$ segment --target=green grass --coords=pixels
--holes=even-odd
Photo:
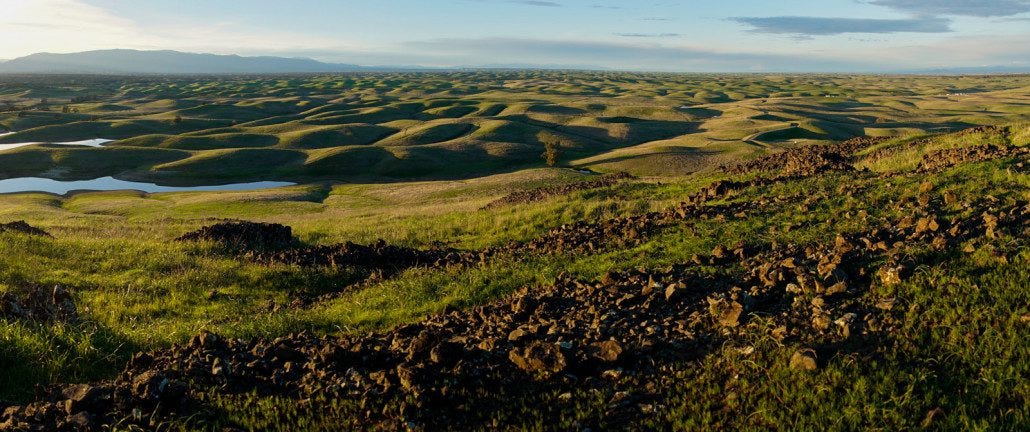
[[[251,169],[249,160],[226,158],[225,151],[238,148],[335,150],[333,163],[299,167],[292,161],[276,160],[289,166],[270,174],[281,180],[370,182],[470,178],[542,166],[544,141],[560,143],[563,162],[600,171],[626,171],[640,175],[684,175],[767,149],[741,141],[757,133],[757,141],[770,148],[845,139],[858,135],[921,135],[979,125],[1030,121],[1030,112],[1021,104],[1030,88],[1027,76],[933,77],[855,76],[789,76],[637,74],[482,72],[476,73],[365,75],[338,77],[176,79],[91,79],[91,86],[75,80],[46,82],[50,111],[41,110],[32,92],[43,92],[39,83],[27,78],[0,78],[0,101],[10,101],[25,111],[0,114],[0,128],[17,132],[1,138],[0,143],[83,140],[100,137],[120,140],[112,145],[189,150],[191,161],[225,161],[220,171],[201,167],[190,177],[169,174],[166,166],[145,159],[132,166],[97,163],[90,169],[99,176],[120,174],[141,180],[201,184],[267,180],[269,168]],[[46,168],[35,162],[19,169],[17,175],[37,175],[71,169],[53,158]],[[977,93],[961,96],[942,94],[942,89],[978,89]],[[350,152],[355,146],[375,147],[378,151]],[[307,153],[307,160],[319,159],[320,153]],[[79,112],[60,113],[63,105]]]
[[[769,77],[750,88],[753,77],[706,77],[622,74],[620,79],[585,73],[567,82],[552,82],[547,73],[504,73],[505,89],[473,89],[481,74],[392,79],[388,76],[204,81],[169,83],[142,79],[114,87],[107,102],[121,108],[91,106],[100,120],[0,116],[0,125],[23,125],[33,134],[56,134],[83,126],[128,124],[139,133],[105,149],[30,147],[0,153],[0,172],[5,178],[50,172],[59,177],[84,178],[121,173],[134,178],[186,184],[193,181],[295,179],[305,184],[265,191],[151,194],[132,192],[79,193],[69,196],[22,194],[0,196],[0,222],[23,219],[54,234],[52,239],[0,233],[0,290],[60,284],[72,290],[84,321],[76,324],[0,321],[0,399],[28,401],[36,384],[93,381],[113,377],[133,353],[182,342],[203,329],[233,337],[278,336],[305,330],[321,334],[378,330],[419,319],[449,306],[466,307],[492,301],[521,287],[551,283],[560,273],[593,280],[612,270],[671,267],[718,245],[831,242],[837,233],[859,233],[905,215],[896,202],[917,199],[922,182],[931,181],[935,199],[948,190],[964,201],[991,196],[1002,204],[1026,199],[1030,178],[1014,158],[963,165],[935,174],[912,173],[923,154],[940,149],[1007,141],[999,134],[927,135],[929,129],[982,119],[977,107],[988,102],[999,105],[987,123],[1012,121],[1008,143],[1028,144],[1027,112],[1011,102],[1026,96],[1024,77],[893,78],[842,77]],[[758,316],[743,336],[672,368],[653,413],[639,420],[638,428],[839,430],[920,428],[932,410],[940,409],[929,428],[951,430],[1016,430],[1030,422],[1026,326],[1030,267],[1025,238],[1005,237],[978,243],[973,254],[905,248],[904,255],[917,265],[913,276],[895,287],[873,287],[862,294],[863,301],[896,296],[898,330],[865,346],[838,349],[813,373],[790,369],[788,360],[798,346],[773,340]],[[214,244],[178,244],[173,238],[223,217],[288,224],[302,241],[317,244],[376,241],[419,247],[438,242],[470,250],[535,238],[554,226],[644,213],[673,206],[723,175],[711,169],[713,160],[732,161],[775,150],[778,140],[838,138],[853,129],[908,131],[861,154],[858,163],[872,172],[837,173],[743,190],[725,200],[743,202],[778,196],[801,198],[739,218],[673,224],[638,245],[590,253],[500,257],[482,266],[457,269],[410,269],[359,289],[348,286],[366,275],[357,270],[258,265],[223,254]],[[204,395],[223,419],[256,429],[318,429],[350,424],[361,411],[351,400],[328,401],[317,417],[289,399],[211,393]],[[611,393],[583,391],[572,395],[573,404],[553,392],[532,395],[493,412],[471,413],[484,422],[531,430],[579,428],[603,423]],[[542,139],[561,141],[568,160],[578,166],[662,175],[525,204],[480,211],[484,205],[514,190],[579,181],[590,177],[569,169],[541,168]],[[816,137],[772,134],[770,148],[754,148],[739,139],[797,119]],[[269,312],[267,303],[337,291],[341,296],[306,308]],[[935,94],[942,85],[985,87],[975,101],[955,101]],[[980,217],[956,204],[943,210],[948,217]],[[300,87],[332,97],[295,94]],[[844,183],[858,192],[841,194]],[[905,83],[908,94],[893,95]],[[245,92],[262,95],[235,100]]]

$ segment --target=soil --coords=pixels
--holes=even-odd
[[[624,172],[605,174],[595,179],[565,185],[551,186],[538,188],[526,191],[517,191],[509,194],[486,205],[483,209],[493,209],[509,205],[530,203],[544,200],[553,197],[567,195],[577,191],[609,187],[618,183],[624,180],[635,178],[631,175]]]
[[[0,233],[9,232],[19,233],[33,236],[50,237],[54,237],[44,230],[34,227],[23,221],[16,221],[14,222],[0,224]]]

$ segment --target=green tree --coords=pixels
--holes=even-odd
[[[547,165],[552,167],[557,165],[560,159],[561,145],[561,139],[555,135],[549,134],[542,134],[539,138],[544,145],[544,152],[541,156],[545,161]]]

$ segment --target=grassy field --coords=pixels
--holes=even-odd
[[[546,141],[559,147],[561,164],[600,171],[626,171],[640,175],[683,175],[754,153],[803,144],[824,143],[860,135],[907,135],[957,130],[974,125],[1016,121],[1027,117],[1028,82],[1025,76],[915,77],[787,75],[781,76],[531,72],[480,72],[439,74],[364,74],[341,77],[235,78],[231,79],[58,77],[41,82],[39,78],[0,77],[0,102],[16,109],[0,115],[0,128],[16,132],[0,138],[0,143],[69,141],[98,138],[117,140],[104,149],[29,147],[0,153],[0,177],[42,174],[71,180],[116,175],[121,178],[182,184],[260,180],[374,182],[472,178],[539,166]]]
[[[668,268],[738,241],[754,245],[832,243],[838,233],[862,233],[907,215],[902,203],[919,200],[924,182],[967,201],[1008,205],[1030,201],[1030,177],[1025,156],[965,163],[933,173],[915,171],[922,157],[935,151],[990,143],[1017,147],[1030,145],[1030,81],[1027,77],[713,76],[527,72],[237,79],[123,78],[47,85],[30,79],[0,78],[0,98],[34,110],[0,114],[0,125],[16,132],[0,142],[110,138],[119,140],[102,149],[31,146],[0,153],[0,178],[51,173],[60,179],[108,176],[183,184],[245,180],[293,180],[298,186],[246,192],[191,193],[86,192],[65,196],[31,193],[0,195],[0,222],[23,220],[54,235],[50,238],[0,232],[0,291],[59,285],[71,290],[83,320],[75,322],[0,321],[0,400],[31,401],[36,385],[112,379],[135,353],[183,343],[204,329],[228,337],[274,337],[305,331],[319,335],[360,334],[417,321],[448,308],[464,309],[494,301],[524,287],[551,284],[561,275],[593,281],[612,271]],[[815,371],[799,371],[789,363],[799,344],[770,337],[757,314],[737,336],[693,360],[669,364],[669,381],[654,390],[662,402],[631,423],[634,428],[843,430],[872,429],[1018,430],[1030,423],[1030,344],[1028,340],[1030,261],[1026,237],[1017,233],[979,240],[969,252],[901,247],[914,272],[897,286],[862,286],[856,301],[873,304],[885,297],[897,298],[895,330],[874,340],[832,348]],[[715,167],[806,144],[826,144],[861,135],[894,137],[858,153],[853,165],[865,171],[836,172],[746,188],[712,204],[749,203],[772,197],[805,197],[730,220],[704,219],[664,227],[638,244],[589,252],[501,256],[474,267],[417,267],[365,283],[360,269],[259,264],[227,253],[217,244],[175,242],[183,233],[225,218],[288,224],[301,241],[311,244],[376,241],[422,249],[436,243],[467,251],[534,239],[563,224],[601,221],[671,208],[716,180],[735,179]],[[605,424],[611,393],[572,393],[541,393],[480,416],[472,428],[564,429]],[[212,393],[208,403],[231,414],[210,422],[177,422],[168,428],[216,428],[228,423],[248,429],[290,429],[290,424],[269,421],[286,412],[300,429],[346,424],[361,411],[345,401],[328,405],[318,418],[292,408],[293,400]],[[531,203],[481,209],[511,191],[579,182],[595,175],[568,168],[630,172],[642,177],[609,187],[584,190]],[[563,167],[545,167],[541,155],[546,141],[560,142]],[[268,306],[328,293],[336,295],[303,307],[270,310]],[[947,133],[979,124],[1006,124],[1009,132]],[[962,205],[950,205],[941,214],[958,219],[980,218]],[[51,112],[38,111],[41,98],[49,99]]]

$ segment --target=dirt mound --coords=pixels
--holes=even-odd
[[[486,205],[483,209],[492,209],[502,207],[507,205],[522,204],[545,200],[551,197],[565,195],[578,191],[612,186],[623,180],[635,178],[628,173],[620,172],[619,173],[605,174],[595,179],[564,185],[550,186],[538,188],[526,191],[517,191],[505,196]]]
[[[0,292],[0,317],[41,322],[61,321],[70,322],[78,321],[78,314],[70,292],[60,286],[56,286],[51,289],[33,287],[21,295],[8,292]]]
[[[421,265],[434,266],[444,266],[473,260],[472,253],[437,247],[423,250],[387,244],[383,239],[369,245],[362,245],[349,242],[341,244],[313,246],[287,249],[271,252],[253,252],[247,255],[251,259],[260,262],[307,266],[325,266],[332,267],[355,266],[383,270],[398,270]]]
[[[24,221],[17,221],[13,222],[0,224],[0,233],[7,232],[23,233],[23,234],[46,237],[54,237],[50,234],[43,230],[30,225]]]
[[[883,141],[886,137],[857,137],[839,143],[826,145],[811,145],[799,147],[759,158],[733,166],[724,166],[720,167],[723,172],[732,175],[742,175],[760,171],[767,171],[776,172],[781,176],[793,177],[813,175],[829,171],[852,170],[849,159],[855,152]]]
[[[1009,128],[1006,126],[986,125],[984,126],[979,126],[967,128],[960,131],[956,132],[957,135],[962,135],[979,134],[983,133],[988,134],[1000,134],[1007,137],[1010,132]]]
[[[1021,156],[1025,157],[1030,154],[1030,148],[1009,146],[1003,147],[987,144],[974,146],[939,150],[924,155],[916,171],[923,173],[936,172],[965,163],[971,163],[1007,157]]]
[[[180,241],[214,241],[230,249],[249,250],[258,250],[279,249],[291,246],[295,241],[292,235],[292,229],[284,225],[272,223],[260,223],[245,221],[229,221],[203,227],[183,235],[175,240]]]
[[[981,217],[950,219],[933,201],[905,200],[898,204],[909,215],[861,234],[839,235],[834,241],[800,246],[771,245],[762,249],[744,244],[718,246],[707,255],[665,270],[639,270],[610,273],[594,281],[559,277],[552,285],[523,288],[506,298],[466,310],[445,312],[418,323],[366,335],[320,338],[302,334],[272,339],[230,340],[204,332],[186,344],[135,356],[115,381],[94,385],[55,386],[35,403],[4,410],[0,425],[27,428],[93,427],[118,420],[153,428],[161,419],[204,416],[203,393],[276,395],[300,401],[297,409],[317,415],[321,410],[318,400],[354,400],[350,427],[389,428],[412,424],[430,429],[486,428],[491,407],[534,399],[539,394],[597,394],[609,398],[609,411],[590,428],[624,428],[653,411],[667,388],[676,385],[669,370],[727,344],[746,343],[752,318],[757,316],[779,342],[798,347],[790,365],[807,370],[819,367],[819,360],[859,349],[871,354],[906,318],[904,308],[893,308],[894,299],[865,296],[872,285],[892,285],[906,279],[917,265],[898,245],[924,244],[939,251],[954,248],[963,242],[1000,234],[1025,235],[1030,231],[1030,204],[1022,202],[1001,206],[988,200],[963,204]],[[575,396],[548,402],[576,404]]]

